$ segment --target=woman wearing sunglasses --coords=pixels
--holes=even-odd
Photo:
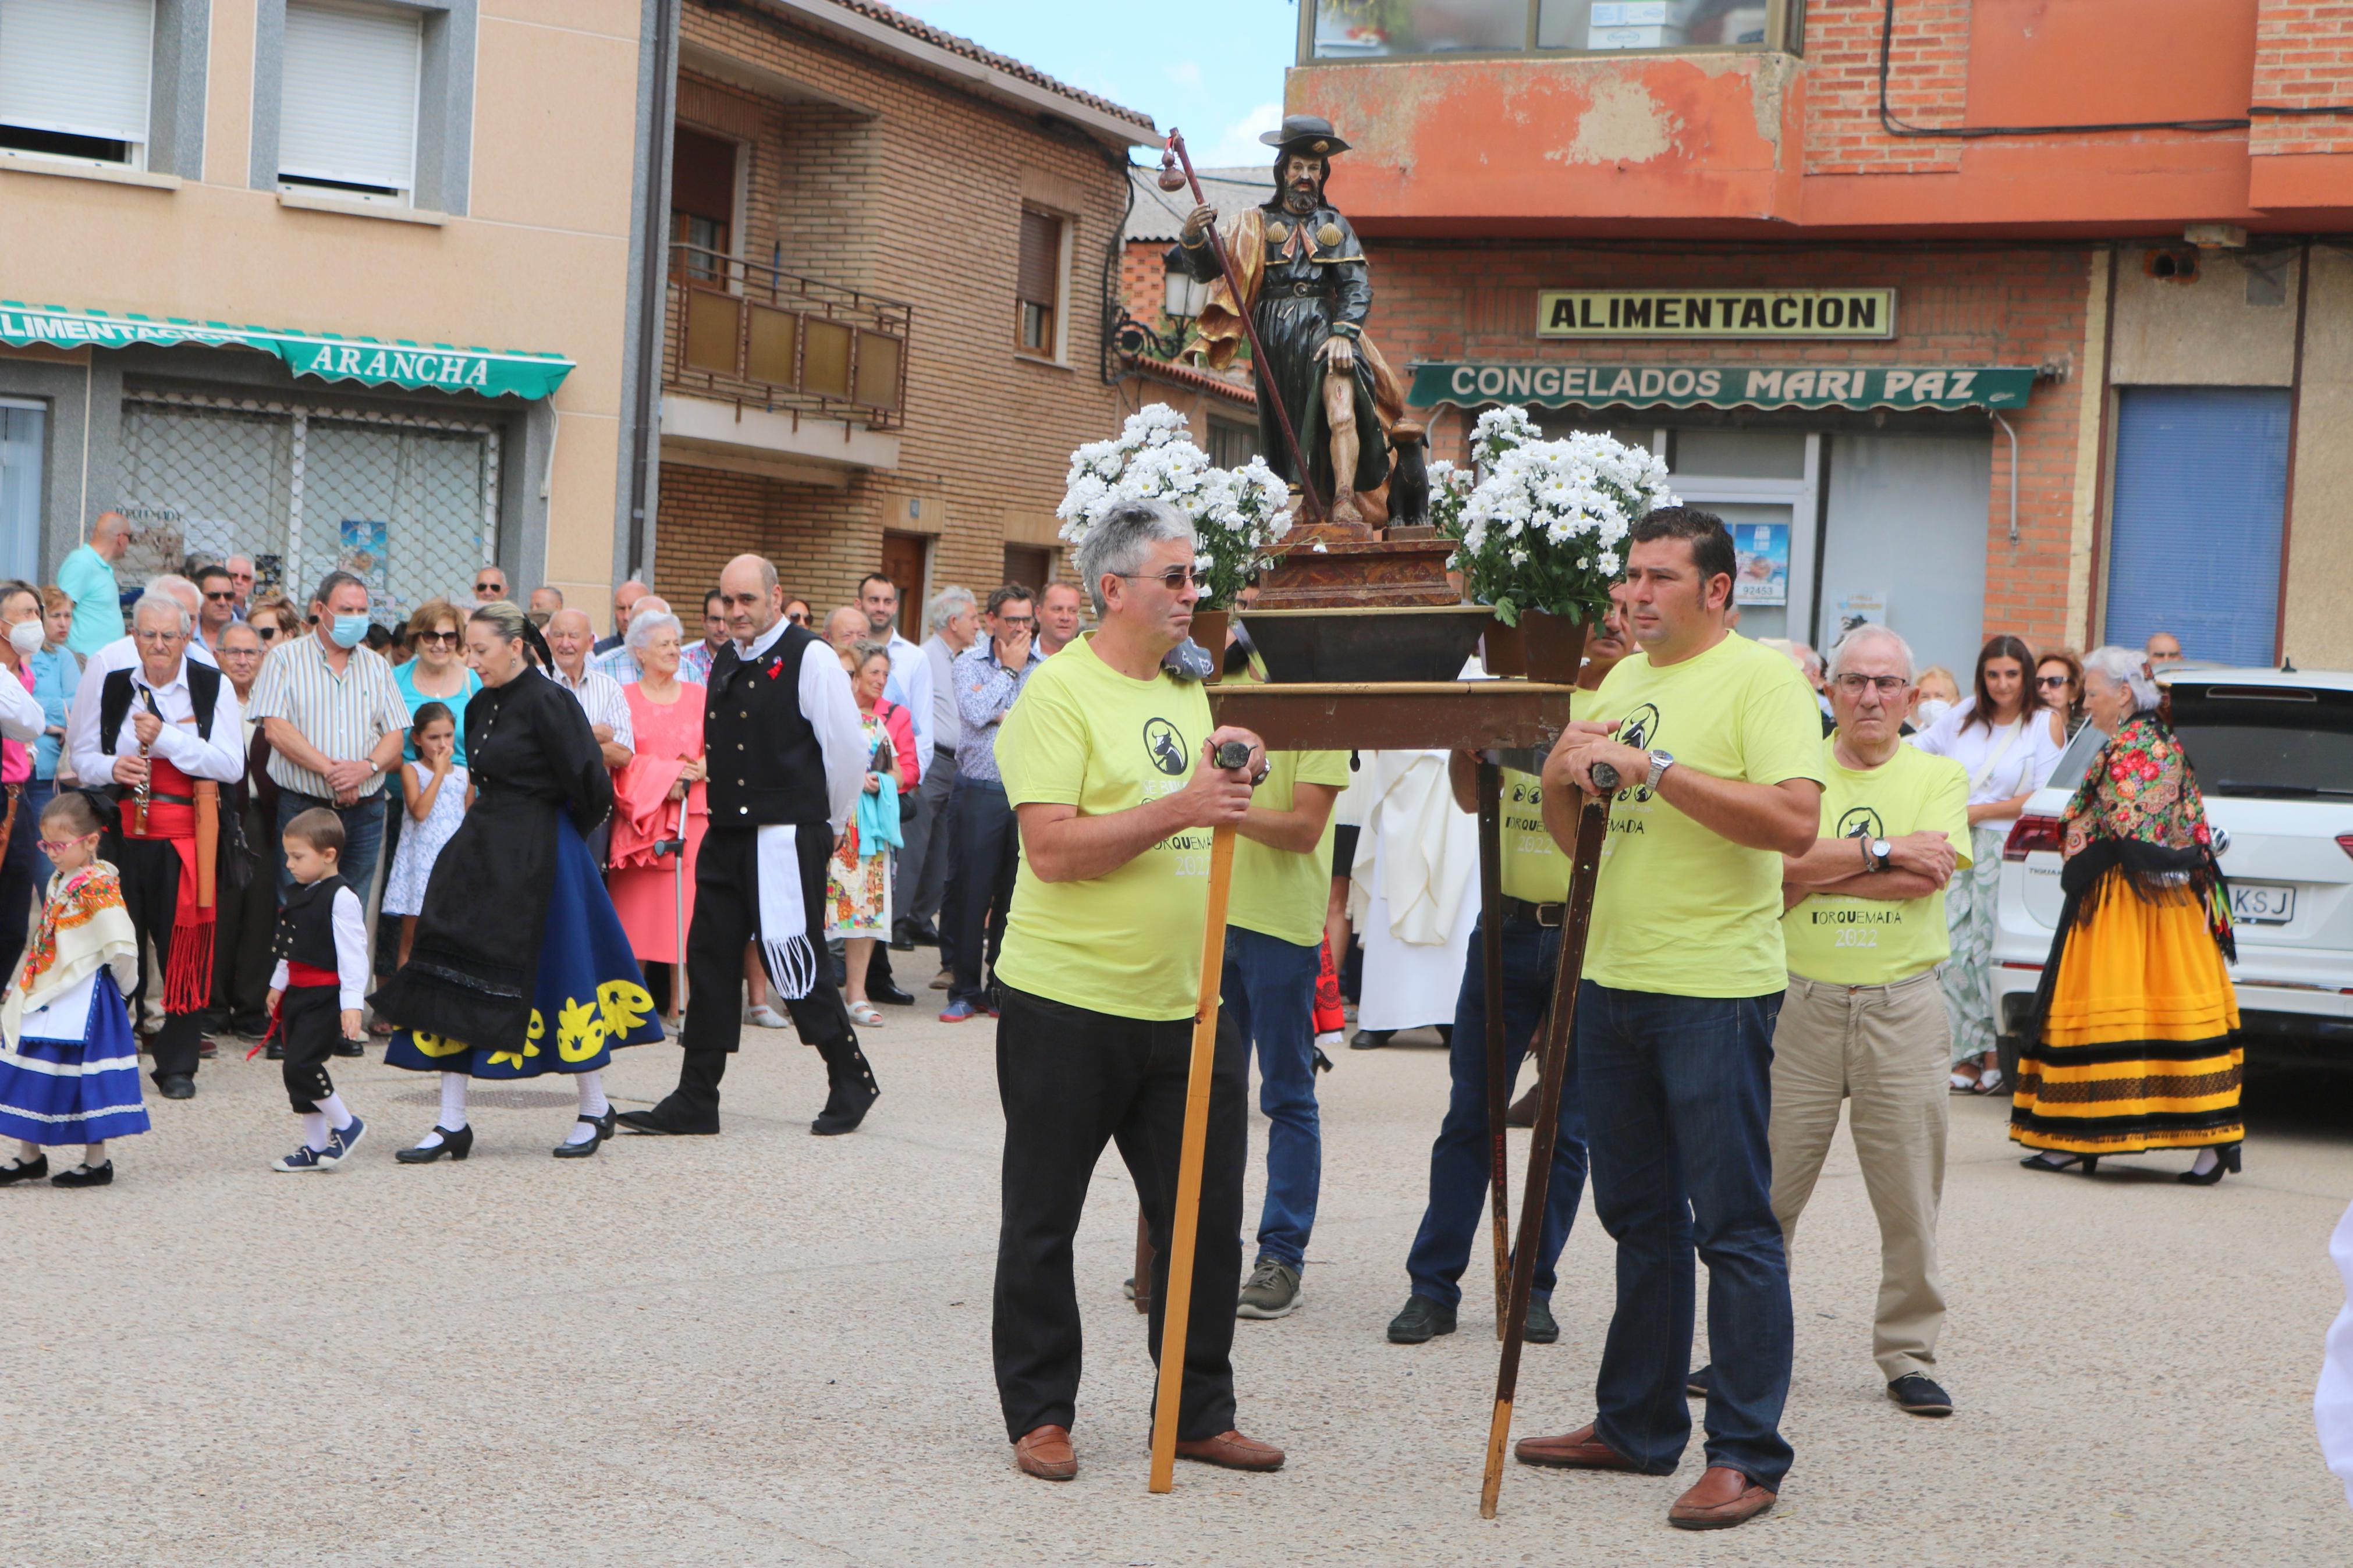
[[[2086,721],[2084,666],[2071,650],[2060,649],[2043,654],[2037,664],[2036,694],[2041,704],[2061,717],[2066,740],[2072,741]]]

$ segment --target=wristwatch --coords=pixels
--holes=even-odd
[[[1653,750],[1649,752],[1650,767],[1642,788],[1655,794],[1663,776],[1675,761],[1672,754],[1662,750]]]
[[[1867,870],[1873,873],[1885,871],[1889,868],[1893,847],[1892,842],[1883,838],[1875,838],[1864,841],[1864,849]]]

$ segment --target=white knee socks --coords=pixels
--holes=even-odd
[[[589,1071],[576,1075],[579,1099],[579,1116],[602,1119],[610,1110],[609,1102],[601,1084],[601,1071]],[[568,1144],[585,1143],[596,1136],[596,1130],[584,1121],[575,1121],[565,1142]]]
[[[325,1099],[314,1103],[314,1110],[324,1115],[330,1127],[339,1131],[349,1127],[353,1118],[338,1093],[332,1093]]]
[[[328,1147],[328,1119],[322,1111],[315,1110],[301,1114],[304,1131],[305,1145],[314,1152],[325,1152]]]
[[[441,1106],[436,1129],[429,1132],[414,1146],[422,1150],[438,1147],[444,1142],[442,1130],[456,1133],[468,1126],[467,1101],[470,1075],[457,1072],[445,1072],[440,1075]]]

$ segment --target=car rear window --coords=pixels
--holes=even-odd
[[[2177,682],[2173,693],[2173,723],[2205,793],[2211,795],[2353,798],[2353,692],[2316,688],[2213,685],[2192,687]]]

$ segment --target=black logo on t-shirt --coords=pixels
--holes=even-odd
[[[1845,812],[1838,821],[1836,837],[1843,838],[1866,839],[1880,839],[1887,837],[1882,818],[1874,809],[1868,806],[1855,806]]]
[[[1189,757],[1181,734],[1172,723],[1163,719],[1155,718],[1147,721],[1144,731],[1144,737],[1149,757],[1155,768],[1168,776],[1183,775],[1188,769]]]
[[[1655,705],[1645,703],[1630,711],[1620,722],[1612,737],[1620,743],[1638,750],[1649,751],[1656,747],[1662,720]],[[1620,801],[1648,802],[1653,793],[1641,779],[1626,781],[1615,798]]]

